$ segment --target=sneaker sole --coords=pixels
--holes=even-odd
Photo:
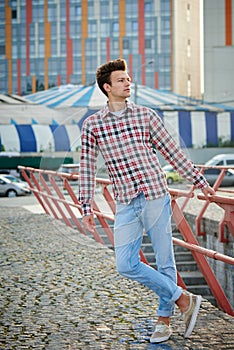
[[[160,338],[150,338],[150,343],[158,343],[168,340],[170,338],[171,334],[169,336],[165,336]]]
[[[186,338],[190,336],[195,326],[195,325],[199,311],[202,299],[203,298],[199,295],[197,296],[196,297],[196,303],[193,314],[190,321],[189,328],[188,326],[187,330],[184,335],[184,338]]]

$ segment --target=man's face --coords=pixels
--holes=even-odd
[[[115,71],[113,72],[112,72],[110,77],[111,81],[111,85],[107,84],[105,84],[106,92],[107,90],[109,100],[124,100],[129,97],[130,97],[131,93],[131,80],[127,72],[128,71]]]

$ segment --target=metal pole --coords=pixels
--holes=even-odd
[[[137,69],[135,75],[134,90],[134,102],[136,105],[137,101],[137,97],[138,83],[137,81],[138,75],[139,70],[144,67],[153,63],[154,61],[155,60],[151,60],[143,64],[139,67]]]
[[[134,94],[134,103],[137,104],[137,81],[135,81],[135,85]]]

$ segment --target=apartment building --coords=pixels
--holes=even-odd
[[[5,0],[0,3],[0,92],[16,93],[21,95],[63,84],[78,84],[89,85],[95,81],[95,74],[97,66],[108,60],[122,57],[127,60],[131,76],[141,84],[169,91],[171,90],[171,0],[48,0]]]
[[[76,84],[89,85],[94,83],[96,68],[105,61],[121,57],[125,58],[133,81],[157,89],[174,92],[184,96],[212,101],[232,101],[234,97],[233,81],[234,77],[233,24],[233,0],[6,0],[0,2],[0,93],[11,93],[23,95],[65,84]]]

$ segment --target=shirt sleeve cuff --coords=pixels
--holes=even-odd
[[[209,186],[209,184],[202,174],[200,174],[200,176],[197,181],[194,182],[194,184],[197,188],[202,189],[203,189]]]
[[[82,210],[83,216],[85,216],[92,215],[93,213],[91,206],[91,204],[87,203],[88,204],[83,204],[82,206]]]

